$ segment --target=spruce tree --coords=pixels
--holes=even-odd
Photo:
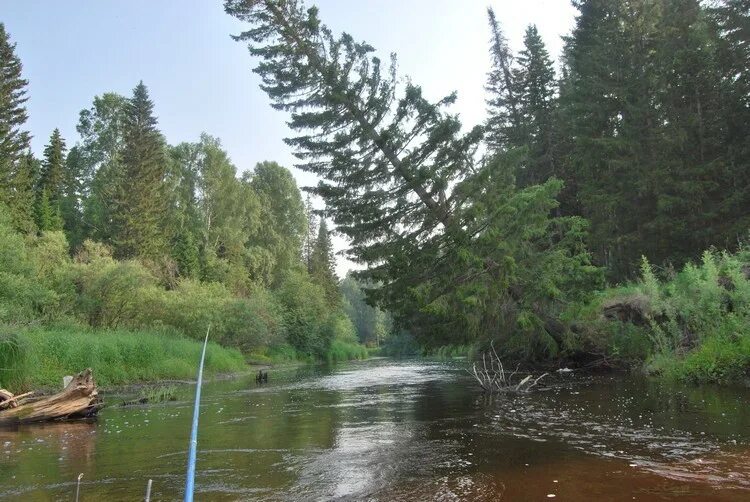
[[[255,70],[275,108],[291,113],[290,127],[300,135],[286,140],[295,150],[301,169],[317,174],[322,180],[313,192],[322,197],[338,230],[350,238],[349,257],[369,267],[356,275],[380,287],[369,291],[370,301],[383,303],[424,341],[453,343],[497,336],[520,336],[530,355],[538,350],[555,353],[560,342],[544,330],[547,319],[559,316],[558,306],[571,297],[573,284],[587,281],[595,273],[581,244],[584,223],[575,219],[549,219],[561,183],[554,181],[516,193],[502,159],[477,160],[476,150],[484,135],[480,125],[462,134],[460,120],[445,109],[457,99],[454,93],[434,103],[424,98],[420,88],[408,80],[401,86],[395,72],[395,57],[387,68],[370,45],[345,34],[337,37],[319,20],[317,10],[294,0],[225,1],[227,12],[253,25],[236,39],[249,42],[250,52],[261,60]]]
[[[36,231],[35,214],[36,190],[40,168],[39,161],[35,159],[30,150],[17,161],[14,176],[13,187],[8,204],[12,220],[15,227],[18,231],[28,234],[32,234]]]
[[[338,289],[338,279],[335,272],[336,262],[333,247],[325,218],[322,218],[318,227],[318,235],[314,242],[310,260],[310,274],[316,282],[322,286],[326,292],[326,296],[329,304],[334,305],[340,303],[340,293]]]
[[[137,256],[154,259],[163,255],[166,249],[165,237],[160,224],[166,212],[163,182],[166,165],[164,140],[157,128],[157,120],[153,114],[153,104],[149,97],[146,86],[141,81],[134,90],[133,95],[126,104],[123,130],[122,173],[116,192],[115,208],[113,216],[115,252],[120,257],[132,257]]]
[[[83,223],[82,203],[84,199],[85,184],[86,180],[84,176],[85,167],[79,146],[74,146],[68,153],[65,163],[65,168],[62,192],[62,198],[60,206],[63,224],[67,239],[72,249],[76,249],[83,242],[85,235]]]
[[[27,80],[22,78],[22,64],[15,52],[15,44],[11,43],[9,35],[6,31],[4,24],[0,21],[0,203],[11,205],[11,216],[15,226],[20,229],[28,227],[27,214],[22,210],[32,202],[23,198],[29,195],[25,188],[28,181],[27,172],[22,171],[28,167],[18,164],[29,147],[30,135],[22,129],[27,119],[27,113],[25,109]]]
[[[518,90],[518,86],[513,70],[513,58],[499,22],[496,17],[494,10],[490,7],[488,11],[488,18],[491,34],[490,48],[491,62],[491,69],[487,77],[486,90],[488,94],[487,105],[488,118],[486,125],[487,132],[486,141],[491,151],[496,152],[520,146],[522,139],[522,120]]]
[[[555,168],[553,157],[553,118],[555,91],[555,74],[552,62],[536,27],[532,25],[527,28],[524,38],[524,47],[517,57],[514,72],[520,124],[519,136],[522,143],[527,149],[527,160],[517,174],[516,178],[518,186],[526,186],[540,183],[555,175],[561,175]]]
[[[48,144],[45,146],[43,159],[36,193],[38,198],[37,207],[37,224],[40,231],[63,230],[62,207],[66,178],[66,146],[58,128],[53,131]]]

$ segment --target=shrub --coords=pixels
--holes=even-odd
[[[30,255],[26,240],[19,234],[13,230],[5,207],[0,204],[0,322],[29,322],[35,320],[46,320],[54,317],[59,312],[59,296],[50,286],[49,281],[41,280],[37,265]]]
[[[725,383],[744,378],[750,371],[750,282],[746,276],[748,251],[742,250],[735,255],[710,251],[705,252],[699,265],[689,263],[680,271],[660,280],[644,257],[641,280],[625,287],[607,290],[586,306],[576,306],[567,313],[583,345],[593,347],[613,358],[630,362],[646,361],[645,367],[648,372],[688,381]],[[618,314],[609,318],[601,314],[608,309],[616,308]]]
[[[287,339],[288,343],[301,353],[325,357],[333,338],[333,334],[328,324],[329,310],[323,288],[312,282],[307,275],[301,272],[290,272],[285,275],[280,286],[275,295],[282,307]]]

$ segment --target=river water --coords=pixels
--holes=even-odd
[[[446,500],[629,500],[750,500],[750,391],[743,389],[676,387],[633,377],[563,374],[546,379],[546,385],[532,394],[489,399],[481,394],[460,361],[436,362],[376,359],[333,366],[271,371],[269,384],[258,386],[251,375],[234,380],[206,383],[202,396],[195,500]],[[108,396],[109,404],[97,421],[23,427],[17,430],[0,430],[0,500],[74,500],[77,474],[83,473],[80,501],[143,500],[148,478],[153,479],[152,500],[181,500],[192,406],[190,400],[191,387],[185,385],[181,401],[152,405],[118,407],[119,396]]]

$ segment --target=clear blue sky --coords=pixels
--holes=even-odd
[[[58,126],[70,147],[78,140],[75,128],[79,111],[91,105],[94,96],[111,90],[128,96],[140,79],[149,87],[162,132],[171,144],[196,140],[203,131],[220,138],[238,168],[245,171],[261,160],[275,160],[291,168],[294,160],[282,139],[287,133],[284,114],[272,110],[251,69],[253,64],[245,46],[230,39],[230,34],[241,32],[244,25],[224,13],[221,0],[0,0],[0,22],[4,22],[24,66],[24,76],[29,80],[28,129],[33,135],[33,150],[39,154],[53,129]],[[483,83],[489,64],[487,53],[489,39],[485,9],[492,4],[514,49],[519,47],[526,24],[536,23],[553,56],[558,57],[562,44],[559,38],[572,28],[575,11],[566,0],[322,0],[316,2],[324,22],[336,31],[345,30],[359,39],[367,40],[383,55],[398,52],[400,72],[424,87],[426,94],[436,98],[456,89],[460,95],[456,109],[469,127],[484,119]],[[293,170],[301,186],[316,183],[311,175]],[[340,263],[340,273],[348,264]],[[339,249],[345,244],[337,238]]]

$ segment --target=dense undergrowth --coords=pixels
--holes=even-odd
[[[569,340],[571,349],[601,356],[600,362],[615,366],[641,368],[650,374],[695,383],[729,383],[740,382],[750,378],[750,251],[744,249],[735,254],[713,251],[705,252],[699,264],[688,264],[680,271],[664,270],[657,274],[645,258],[641,268],[641,278],[636,282],[601,292],[589,304],[572,306],[567,315],[572,328]]]
[[[167,283],[154,264],[137,260],[116,260],[108,247],[91,241],[85,241],[72,258],[64,232],[45,232],[39,235],[24,235],[13,230],[0,205],[0,331],[3,337],[0,349],[0,383],[11,387],[56,384],[62,376],[92,366],[99,384],[111,385],[135,381],[193,377],[206,329],[211,325],[207,372],[225,372],[243,370],[245,358],[250,362],[271,363],[290,361],[330,361],[367,357],[366,349],[359,345],[353,323],[340,308],[335,308],[327,300],[322,287],[311,280],[303,269],[291,269],[284,274],[274,288],[251,284],[239,291],[228,286],[226,282],[180,278]]]

